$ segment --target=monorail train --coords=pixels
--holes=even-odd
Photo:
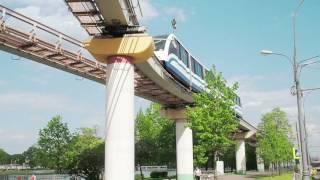
[[[205,83],[204,77],[208,69],[195,58],[185,47],[173,33],[169,35],[165,35],[159,36],[154,37],[155,43],[155,56],[162,62],[165,69],[171,74],[181,83],[188,88],[195,92],[199,92],[204,90],[206,86],[206,81]],[[242,117],[241,105],[241,101],[238,95],[235,100],[236,105],[235,109],[237,116]]]

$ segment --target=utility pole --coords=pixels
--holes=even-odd
[[[299,126],[298,122],[296,122],[296,135],[298,146],[298,147],[300,154],[300,158],[301,156],[301,146],[300,141],[301,143],[300,139]],[[301,176],[302,173],[302,166],[301,159],[299,159],[299,168],[300,166],[299,170]]]
[[[301,1],[299,5],[296,9],[293,15],[293,40],[294,38],[293,57],[294,76],[294,80],[296,92],[297,101],[298,113],[299,133],[300,137],[302,161],[302,169],[303,167],[302,174],[303,180],[310,180],[310,174],[308,162],[307,144],[306,141],[306,132],[304,120],[303,103],[303,99],[302,101],[303,96],[302,91],[300,85],[300,74],[301,66],[297,62],[297,58],[296,37],[296,19],[298,12],[299,9],[302,5],[304,1],[305,0],[301,0]]]
[[[295,62],[294,60],[295,64],[294,66],[296,67],[294,71],[296,72],[294,73],[295,79],[295,86],[297,94],[297,98],[298,114],[299,132],[301,148],[302,162],[301,161],[302,165],[303,171],[302,169],[303,180],[309,180],[310,178],[310,174],[308,162],[307,144],[306,141],[306,131],[305,127],[303,111],[302,104],[302,93],[300,85],[300,82],[298,77],[299,75],[298,70],[299,72],[299,68],[300,67],[296,66],[296,60]]]
[[[307,90],[316,90],[320,88],[307,89],[303,90],[302,90],[300,86],[300,73],[303,67],[305,67],[312,64],[319,63],[320,61],[317,61],[311,62],[308,60],[314,59],[319,57],[320,56],[315,56],[298,62],[297,59],[296,36],[296,19],[298,12],[298,11],[304,2],[304,0],[301,0],[297,8],[295,9],[292,20],[293,22],[292,26],[293,28],[293,57],[291,58],[288,56],[284,54],[278,53],[273,53],[272,51],[266,50],[262,50],[261,53],[263,55],[272,55],[270,54],[281,56],[286,58],[291,64],[293,68],[294,81],[294,85],[292,95],[296,95],[297,100],[298,116],[298,122],[299,128],[298,135],[298,139],[300,146],[301,157],[302,173],[303,180],[310,180],[310,167],[308,163],[307,141],[305,125],[305,121],[303,109],[303,92]]]

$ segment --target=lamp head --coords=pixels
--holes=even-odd
[[[260,54],[261,52],[261,55],[266,55],[264,56],[269,55],[273,54],[273,52],[269,50],[261,50]]]

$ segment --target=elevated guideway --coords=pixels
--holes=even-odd
[[[132,0],[65,0],[66,3],[70,10],[75,16],[91,37],[92,36],[101,36],[107,34],[128,32],[131,33],[137,33],[146,31],[144,27],[140,27],[136,10],[139,9],[142,15],[139,0],[135,0],[135,4],[133,4]]]
[[[154,54],[142,63],[132,63],[132,58],[121,54],[108,57],[108,64],[102,63],[91,57],[84,47],[83,43],[69,36],[0,5],[0,49],[5,51],[82,77],[107,86],[107,120],[106,149],[106,164],[106,175],[106,179],[119,179],[119,170],[125,166],[128,171],[124,179],[132,179],[134,163],[134,128],[133,105],[133,93],[138,96],[161,104],[170,111],[172,110],[178,112],[186,106],[193,103],[192,92],[178,81],[166,71],[161,63]],[[134,6],[131,0],[65,0],[70,10],[89,34],[97,39],[113,39],[125,32],[129,34],[144,33],[144,29],[140,27],[135,10],[138,6]],[[193,170],[192,145],[192,131],[186,125],[185,117],[172,118],[176,120],[177,162],[178,179],[192,179]],[[246,121],[240,119],[240,126],[236,138],[241,139],[240,154],[243,166],[244,139],[254,139],[256,129]],[[118,97],[114,102],[114,97]],[[122,127],[126,130],[121,131]]]
[[[107,19],[115,19],[119,18],[117,13],[111,17],[107,15],[101,10],[102,7],[106,11],[106,7],[114,7],[109,4],[104,4],[108,1],[100,0],[65,0],[66,3],[70,10],[73,14],[79,21],[82,27],[87,31],[89,35],[98,37],[103,35],[103,28],[106,26],[111,26]],[[164,105],[176,107],[182,107],[193,102],[192,93],[170,75],[163,67],[160,61],[154,56],[144,63],[135,64],[136,68],[140,71],[151,80],[160,86],[164,88],[169,92],[180,98],[181,106],[177,106],[174,104],[170,104],[168,103]],[[112,1],[107,2],[118,2],[122,3],[126,2],[123,8],[118,9],[118,11],[126,13],[126,9],[131,12],[136,10],[133,8],[140,8],[138,0],[136,2],[136,6],[128,6],[131,1],[129,0],[120,1],[116,0]],[[240,129],[244,131],[256,131],[256,128],[246,121],[242,119],[240,121]],[[131,14],[131,18],[134,19],[134,23],[126,21],[122,21],[122,24],[126,25],[130,24],[135,26],[139,25],[137,16],[135,12]],[[145,91],[149,91],[147,87]]]
[[[106,75],[106,65],[89,58],[81,42],[65,34],[55,30],[43,24],[11,10],[5,7],[0,5],[0,13],[2,14],[0,18],[0,49],[7,52],[56,68],[82,77],[96,82],[105,85]],[[160,61],[154,56],[144,63],[135,64],[135,91],[136,95],[152,101],[158,102],[169,107],[173,107],[184,106],[193,102],[192,96],[192,92],[186,88],[172,77],[163,67]],[[245,131],[255,130],[254,127],[244,120],[240,120],[241,129]]]

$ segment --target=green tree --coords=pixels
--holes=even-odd
[[[6,164],[10,163],[10,155],[2,149],[0,147],[0,164]]]
[[[136,164],[145,165],[167,165],[171,167],[175,167],[175,126],[174,121],[169,120],[161,116],[160,113],[161,106],[158,104],[151,104],[149,108],[146,109],[145,114],[142,110],[137,114],[136,121]]]
[[[75,174],[89,180],[98,180],[102,170],[104,166],[104,141],[96,136],[94,129],[88,128],[81,128],[74,136],[71,141],[65,154],[65,157],[67,161],[67,165],[66,169],[68,170],[70,174]]]
[[[31,168],[35,168],[39,166],[41,166],[41,152],[39,148],[35,145],[34,145],[30,147],[24,152],[23,151],[23,155],[25,159],[25,162],[28,163]]]
[[[23,154],[14,154],[10,156],[10,162],[17,164],[21,164],[25,163],[25,156],[24,158]]]
[[[227,167],[231,168],[231,171],[234,172],[232,171],[236,169],[236,160],[235,153],[236,155],[235,148],[234,146],[231,146],[228,148],[227,149],[223,155],[223,157],[221,158],[224,162],[224,166]]]
[[[256,156],[257,158],[256,153],[256,147],[253,146],[248,143],[245,144],[246,156],[246,170],[257,170],[257,161]]]
[[[41,166],[48,168],[57,170],[58,173],[61,173],[63,169],[66,164],[66,159],[64,155],[67,150],[69,142],[70,143],[72,136],[67,126],[67,124],[63,123],[62,124],[62,120],[61,116],[55,116],[50,120],[45,128],[40,130],[39,135],[38,143],[39,149],[38,156],[41,161],[39,162]]]
[[[258,126],[257,139],[257,153],[262,157],[266,164],[278,165],[282,162],[288,162],[291,158],[293,145],[289,138],[291,135],[291,128],[288,122],[288,117],[287,119],[286,113],[279,108],[274,108],[271,112],[264,114],[261,121]]]
[[[206,91],[198,93],[194,93],[193,97],[194,99],[194,105],[187,108],[187,114],[188,126],[193,130],[194,138],[194,151],[195,163],[198,165],[203,165],[208,163],[209,157],[213,158],[213,163],[214,165],[218,154],[223,154],[229,146],[233,144],[232,137],[238,126],[238,122],[233,106],[235,105],[234,100],[236,97],[235,91],[238,87],[237,83],[229,87],[226,82],[221,73],[218,72],[213,68],[206,73],[206,77],[207,87]]]

